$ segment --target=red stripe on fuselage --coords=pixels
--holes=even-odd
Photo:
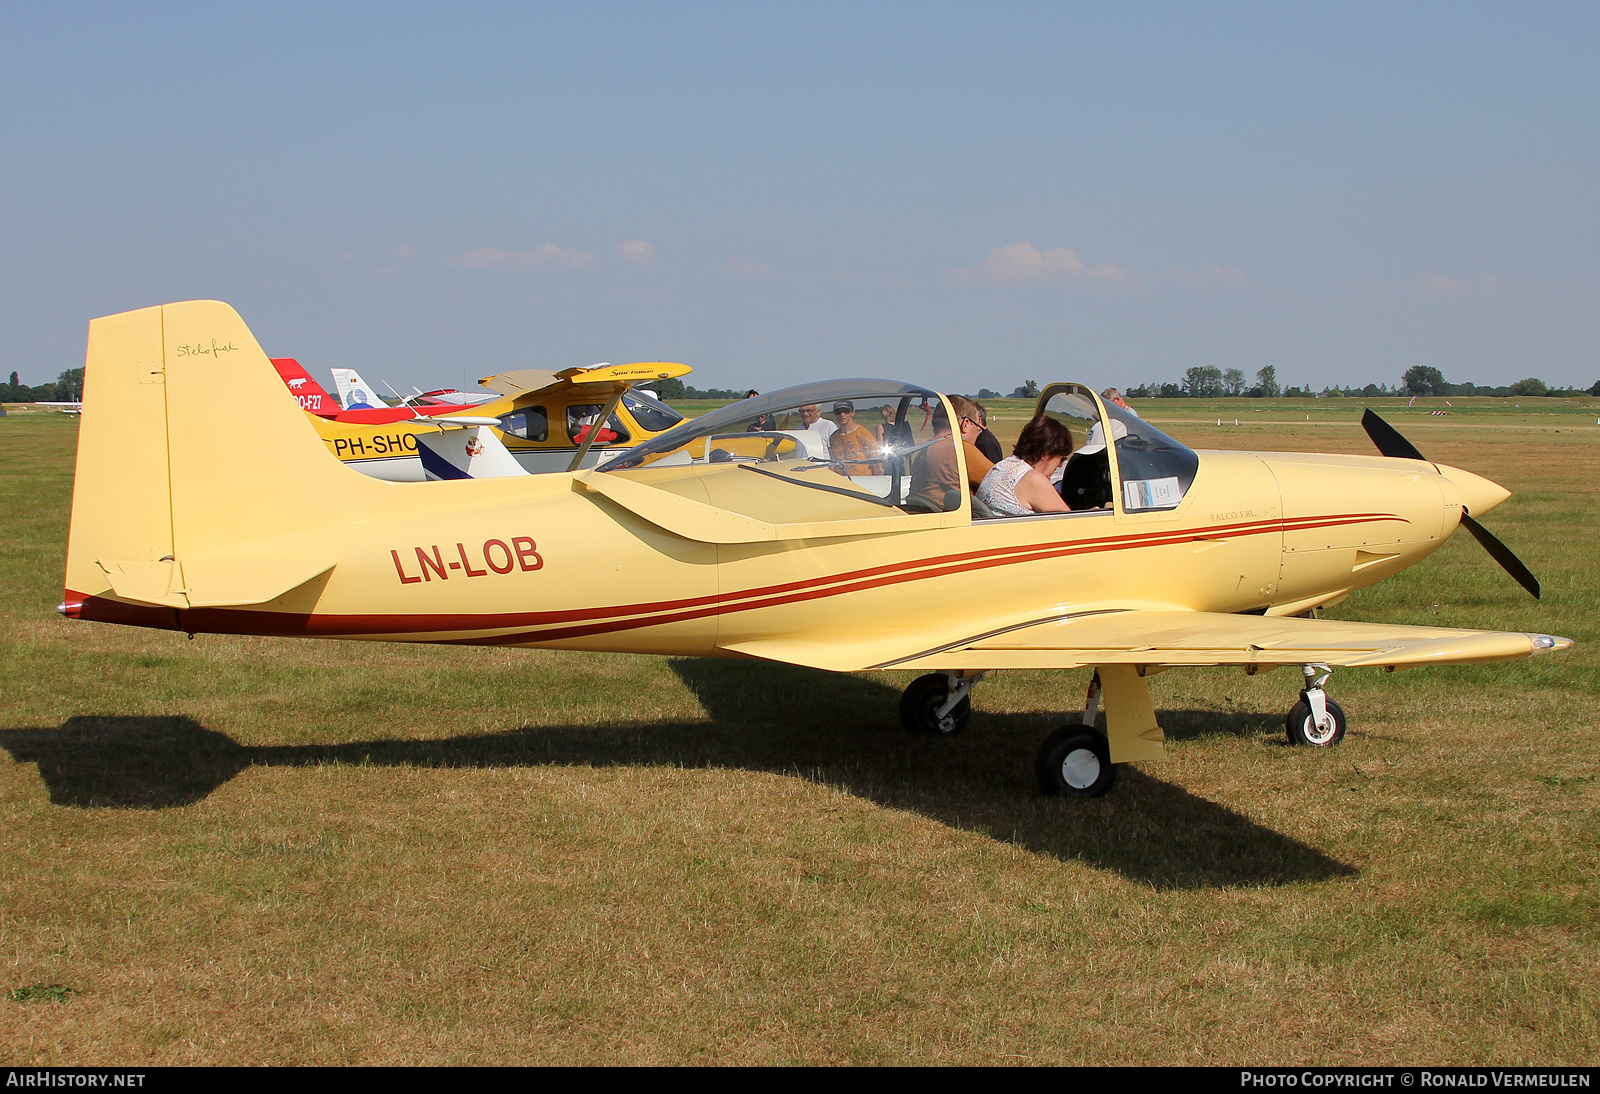
[[[1270,527],[1218,536],[1216,528],[1203,533],[1184,530],[1045,545],[1027,545],[986,552],[971,552],[900,564],[755,589],[722,598],[717,604],[693,610],[674,610],[663,615],[613,620],[597,624],[520,632],[495,636],[442,640],[448,644],[504,645],[530,641],[551,641],[766,608],[971,571],[1075,555],[1176,544],[1276,531],[1281,522],[1272,521]],[[1291,531],[1403,518],[1392,515],[1370,514],[1352,518],[1300,518],[1280,524]]]
[[[554,640],[681,622],[726,613],[730,614],[969,571],[1075,555],[1404,519],[1395,514],[1365,513],[1250,521],[1218,526],[1132,533],[1092,539],[991,548],[866,568],[830,576],[808,578],[726,594],[604,607],[491,615],[314,615],[213,608],[180,610],[143,608],[67,591],[67,601],[83,601],[82,618],[210,633],[322,636],[387,635],[514,628],[514,634],[439,640],[446,643],[499,644]]]

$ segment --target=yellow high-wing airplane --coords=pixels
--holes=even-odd
[[[1291,741],[1328,746],[1343,738],[1346,719],[1322,687],[1335,666],[1395,667],[1508,659],[1571,645],[1557,636],[1329,621],[1302,616],[1426,557],[1463,524],[1537,596],[1537,581],[1475,518],[1510,495],[1486,478],[1428,461],[1376,417],[1366,423],[1383,457],[1194,451],[1075,384],[1046,388],[1039,406],[1071,430],[1076,447],[1061,486],[1073,512],[997,519],[974,509],[947,398],[918,386],[871,378],[811,384],[730,405],[668,431],[595,469],[405,486],[362,476],[335,460],[238,315],[226,304],[197,300],[113,315],[91,322],[62,613],[72,618],[184,631],[762,658],[832,670],[919,669],[900,706],[912,732],[955,733],[966,723],[972,685],[991,669],[1093,667],[1097,675],[1080,722],[1049,736],[1036,769],[1044,792],[1090,797],[1110,790],[1119,763],[1161,758],[1164,746],[1144,677],[1168,666],[1300,667],[1306,683],[1287,720]],[[218,416],[210,396],[221,385],[239,396],[233,413]],[[840,448],[825,435],[841,431],[871,445]]]
[[[308,412],[311,422],[332,454],[349,466],[371,477],[400,482],[420,482],[429,479],[467,477],[443,455],[443,447],[427,443],[451,425],[464,422],[486,427],[514,461],[518,474],[570,470],[594,466],[616,451],[652,437],[683,420],[679,414],[635,386],[690,373],[690,366],[669,362],[640,362],[551,371],[524,369],[482,378],[479,382],[501,394],[482,403],[424,414],[402,408],[383,408],[324,416]]]

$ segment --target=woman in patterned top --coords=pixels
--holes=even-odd
[[[1022,431],[1011,456],[995,465],[980,485],[976,495],[996,516],[1019,516],[1045,512],[1068,512],[1068,507],[1050,481],[1050,477],[1072,452],[1071,435],[1065,426],[1042,414],[1029,421]]]

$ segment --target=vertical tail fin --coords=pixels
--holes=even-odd
[[[380,408],[386,405],[376,392],[375,388],[365,382],[354,369],[334,368],[331,370],[339,397],[339,401],[344,409],[363,409]]]
[[[329,415],[341,409],[341,405],[293,358],[275,358],[270,361],[290,391],[296,398],[303,409],[310,413],[322,415]]]
[[[202,571],[218,558],[279,536],[373,515],[394,501],[391,485],[348,471],[330,453],[238,314],[228,304],[191,300],[92,320],[86,357],[84,407],[78,447],[66,574],[67,606],[98,595],[175,608],[191,606],[183,567],[191,562]]]

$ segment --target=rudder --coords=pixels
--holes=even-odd
[[[166,420],[166,398],[161,307],[151,307],[92,320],[89,327],[65,580],[68,604],[111,588],[106,571],[96,563],[103,558],[147,565],[153,581],[174,554]]]

